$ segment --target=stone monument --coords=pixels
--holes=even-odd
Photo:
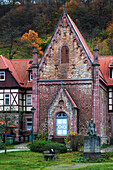
[[[93,121],[93,120],[92,118],[88,125],[88,136],[85,136],[84,139],[84,157],[87,158],[93,159],[97,159],[101,157],[100,144],[100,138],[101,137],[97,136],[96,129],[96,125]]]

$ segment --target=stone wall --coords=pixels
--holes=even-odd
[[[40,63],[39,69],[40,79],[69,79],[92,78],[91,66],[91,62],[88,57],[85,50],[78,37],[65,14],[64,14],[58,25],[52,38],[49,44],[47,49],[44,54],[44,55]],[[61,51],[63,46],[66,46],[69,50],[69,63],[61,63]]]

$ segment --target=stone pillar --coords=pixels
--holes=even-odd
[[[86,158],[95,159],[93,160],[100,158],[101,157],[100,142],[100,137],[98,136],[85,136],[84,139],[84,157]]]
[[[100,117],[100,108],[99,93],[99,67],[100,65],[98,61],[98,54],[99,50],[97,46],[95,45],[93,50],[94,52],[94,56],[93,71],[93,113],[92,117],[96,125],[97,130],[97,134],[99,137],[100,133],[100,123],[99,125]]]
[[[92,118],[88,125],[88,135],[90,136],[85,136],[84,139],[84,157],[87,158],[93,159],[97,159],[101,157],[100,142],[100,137],[98,136],[96,136],[96,126],[94,122],[93,123],[93,119]]]
[[[38,53],[36,48],[34,48],[33,53],[33,62],[31,67],[32,69],[32,78],[33,76],[32,81],[32,108],[33,106],[36,110],[34,114],[34,122],[33,133],[36,134],[38,133],[39,129],[39,103],[38,99],[39,101],[38,92],[38,78],[39,80],[38,73]]]

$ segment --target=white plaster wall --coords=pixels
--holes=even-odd
[[[0,94],[0,99],[3,99],[3,94]]]
[[[5,89],[4,92],[6,93],[10,93],[10,89]]]
[[[11,92],[17,93],[19,90],[17,89],[11,89]]]

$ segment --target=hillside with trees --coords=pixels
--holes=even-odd
[[[0,8],[0,54],[1,54],[11,59],[14,58],[28,58],[33,56],[26,50],[29,50],[28,45],[25,48],[25,44],[22,40],[22,36],[26,33],[29,33],[29,30],[31,30],[38,34],[38,38],[40,38],[40,42],[39,44],[40,51],[44,51],[55,28],[65,5],[67,12],[73,20],[81,32],[88,44],[91,50],[92,50],[95,43],[99,46],[100,52],[99,50],[100,55],[113,55],[113,0],[61,0],[63,1],[55,0],[48,0],[34,1],[27,0],[25,1],[19,1],[13,0],[7,4],[1,3]]]

